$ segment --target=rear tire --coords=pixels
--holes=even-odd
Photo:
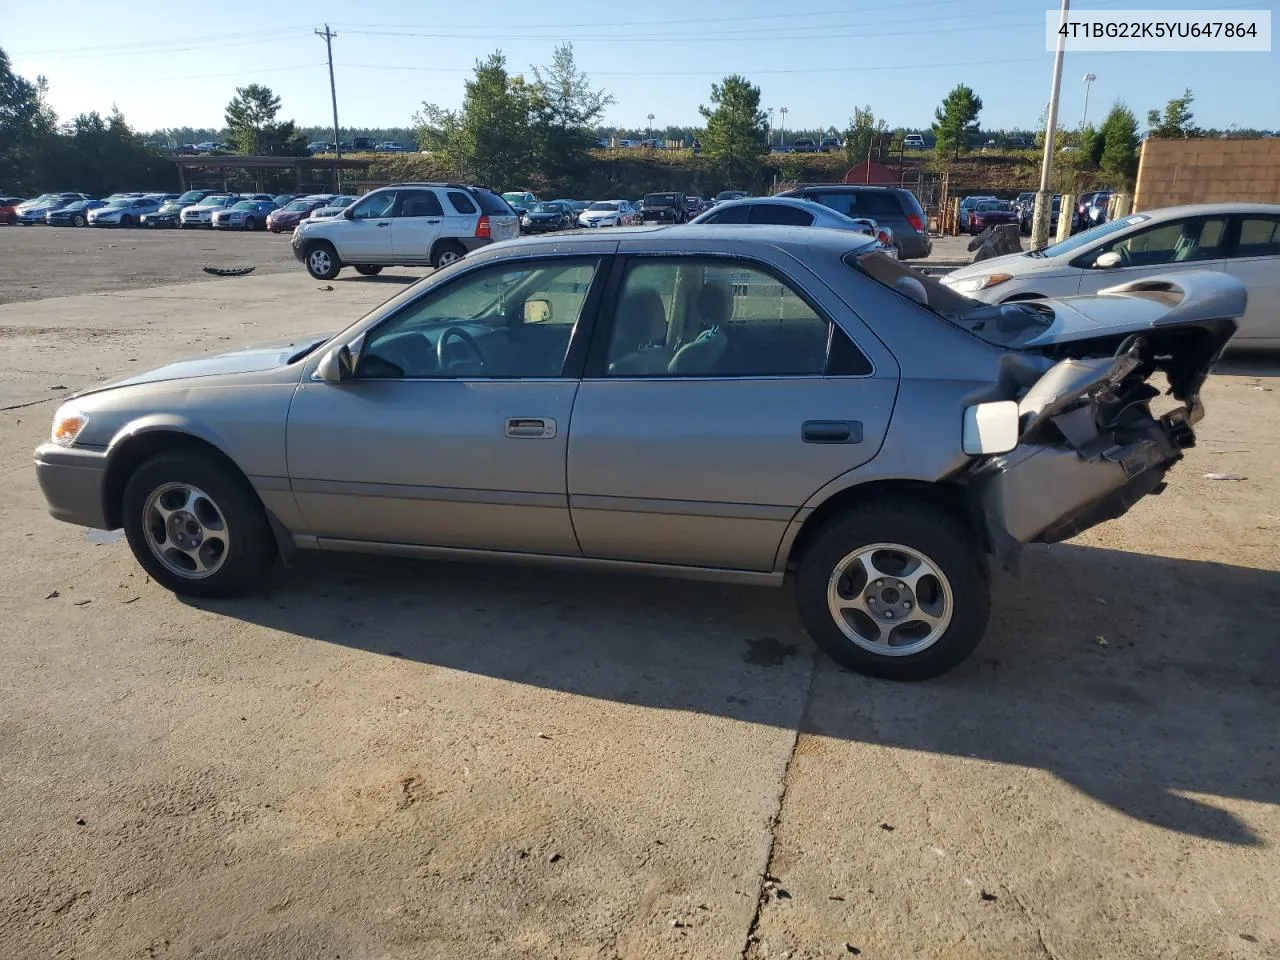
[[[244,222],[243,229],[246,231],[254,231],[258,228],[255,219],[249,216]]]
[[[77,214],[72,217],[72,225],[76,227],[83,227],[86,225],[86,221],[83,215]]]
[[[131,227],[135,224],[131,215],[122,215],[119,226],[127,228]]]
[[[354,269],[360,274],[364,276],[375,276],[380,273],[383,268],[379,265],[373,265],[364,264],[360,265],[356,265]]]
[[[445,241],[438,244],[433,251],[431,261],[434,268],[438,270],[448,266],[463,258],[466,252],[461,245],[454,241]]]
[[[155,581],[176,594],[203,597],[227,597],[243,593],[257,584],[275,559],[277,548],[266,513],[248,481],[238,471],[212,455],[199,452],[177,452],[154,456],[137,468],[125,486],[122,509],[125,532],[136,559]]]
[[[307,248],[304,260],[308,271],[312,277],[318,280],[330,280],[336,278],[341,269],[341,263],[332,244],[326,241],[317,241]]]
[[[884,499],[861,504],[827,522],[804,552],[796,572],[796,596],[801,620],[814,642],[843,667],[872,676],[902,680],[928,679],[952,669],[969,655],[983,637],[989,616],[990,590],[985,560],[971,531],[949,511],[922,500]]]

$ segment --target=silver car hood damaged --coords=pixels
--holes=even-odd
[[[1006,358],[1005,399],[1018,401],[1018,445],[1009,453],[977,460],[970,468],[971,504],[985,528],[992,551],[1010,567],[1015,567],[1020,547],[1027,542],[1058,542],[1127,512],[1141,497],[1164,490],[1166,473],[1196,441],[1193,425],[1203,417],[1199,388],[1232,335],[1247,302],[1243,287],[1231,277],[1196,273],[1175,278],[1154,278],[1114,287],[1097,296],[1043,302],[1053,314],[1053,323],[1020,343],[1018,352]],[[1156,415],[1150,405],[1161,393],[1149,380],[1162,376],[1178,406]]]
[[[278,368],[299,357],[300,352],[307,351],[328,338],[318,335],[309,337],[301,337],[248,346],[219,354],[188,358],[129,377],[107,382],[80,392],[74,396],[82,396],[115,388],[177,380],[262,372]]]

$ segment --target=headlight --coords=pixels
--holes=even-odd
[[[60,409],[55,415],[51,432],[51,441],[57,444],[68,447],[73,445],[76,439],[88,422],[86,417],[77,411]]]
[[[947,278],[943,278],[944,283],[961,293],[975,293],[1003,283],[1013,279],[1012,275],[1001,273],[955,280],[947,283]]]

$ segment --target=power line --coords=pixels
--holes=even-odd
[[[126,42],[111,44],[96,44],[85,46],[12,52],[12,58],[41,57],[47,59],[73,59],[111,57],[115,56],[181,52],[202,48],[227,47],[261,43],[277,42],[290,31],[303,29],[303,27],[291,27],[278,30],[264,30],[225,34],[194,38]]]

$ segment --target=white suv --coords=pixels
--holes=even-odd
[[[316,279],[333,279],[345,265],[353,266],[361,275],[372,276],[388,265],[429,265],[440,269],[462,258],[468,251],[491,242],[519,236],[519,219],[506,201],[486,188],[450,183],[402,183],[374,190],[329,219],[303,221],[294,231],[292,245],[295,255]]]

